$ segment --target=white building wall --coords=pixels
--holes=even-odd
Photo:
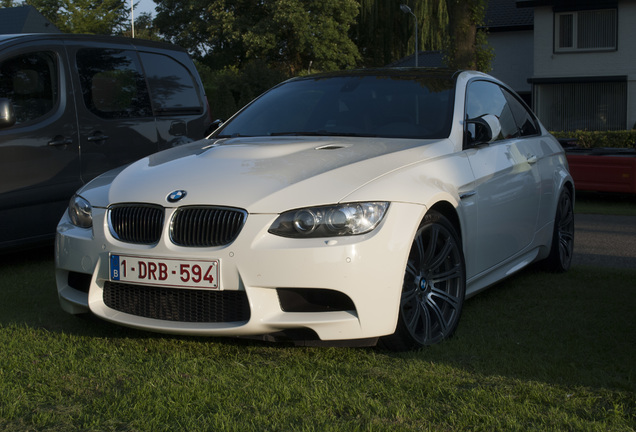
[[[552,7],[536,7],[534,11],[534,71],[533,78],[586,77],[619,76],[627,76],[628,82],[627,117],[627,127],[632,128],[636,122],[636,24],[636,2],[629,0],[618,0],[618,42],[616,51],[602,52],[554,53],[554,15]],[[602,9],[602,1],[599,1],[599,9]]]
[[[593,76],[636,75],[636,23],[636,2],[630,1],[620,1],[618,7],[618,47],[617,51],[598,52],[554,53],[554,16],[552,7],[536,7],[534,14],[534,78],[550,77]]]
[[[526,31],[500,32],[493,32],[488,35],[488,40],[495,53],[490,74],[507,84],[519,93],[527,93],[531,92],[531,85],[527,80],[533,76],[533,30]]]

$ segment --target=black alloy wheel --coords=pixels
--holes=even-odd
[[[572,194],[566,186],[560,194],[557,206],[551,248],[550,254],[546,259],[544,263],[548,271],[565,272],[570,268],[573,256],[574,242],[574,218]]]
[[[426,215],[416,235],[410,251],[405,272],[397,327],[395,333],[382,339],[381,343],[385,348],[395,350],[407,350],[435,344],[453,335],[458,325],[464,300],[466,287],[465,266],[461,243],[454,227],[444,216],[433,211]]]

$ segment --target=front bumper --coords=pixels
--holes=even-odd
[[[392,203],[380,226],[366,235],[337,238],[292,239],[275,236],[266,232],[277,215],[265,214],[250,214],[238,238],[228,246],[213,248],[189,248],[177,246],[170,242],[166,227],[159,243],[151,246],[135,245],[121,242],[111,236],[106,223],[104,209],[93,208],[94,226],[92,230],[74,227],[65,215],[58,226],[56,241],[56,279],[60,304],[69,313],[84,313],[89,311],[106,320],[126,326],[165,333],[214,336],[251,336],[306,329],[313,331],[323,341],[373,338],[393,333],[396,325],[404,270],[414,234],[426,210],[422,206],[404,203]],[[221,291],[244,291],[249,310],[248,319],[228,322],[188,322],[145,317],[111,308],[104,301],[105,284],[109,283],[109,253],[148,256],[157,258],[214,259],[219,261],[219,283]],[[333,291],[338,299],[347,298],[351,301],[338,302],[348,307],[328,308],[284,308],[280,292],[315,293],[314,298]],[[167,209],[166,220],[170,218],[173,209]],[[214,296],[219,290],[207,294]]]

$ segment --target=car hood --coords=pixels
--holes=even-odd
[[[252,213],[275,213],[294,208],[340,202],[357,189],[390,172],[419,161],[448,153],[450,141],[362,138],[322,138],[288,137],[262,138],[240,138],[199,141],[152,155],[123,168],[103,175],[87,185],[80,193],[95,206],[106,206],[113,203],[139,202],[170,206],[166,198],[172,191],[181,190],[188,192],[176,205],[219,205],[245,209]]]

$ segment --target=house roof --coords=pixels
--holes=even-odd
[[[531,30],[533,27],[533,20],[534,16],[533,9],[529,8],[520,8],[518,0],[489,0],[486,11],[484,23],[490,32],[497,31]]]
[[[617,5],[618,0],[519,0],[518,3],[521,8],[548,6],[561,7],[576,8],[599,7],[612,7]]]
[[[10,8],[0,8],[0,34],[36,33],[61,33],[61,31],[47,19],[42,15],[32,6],[21,6]]]

